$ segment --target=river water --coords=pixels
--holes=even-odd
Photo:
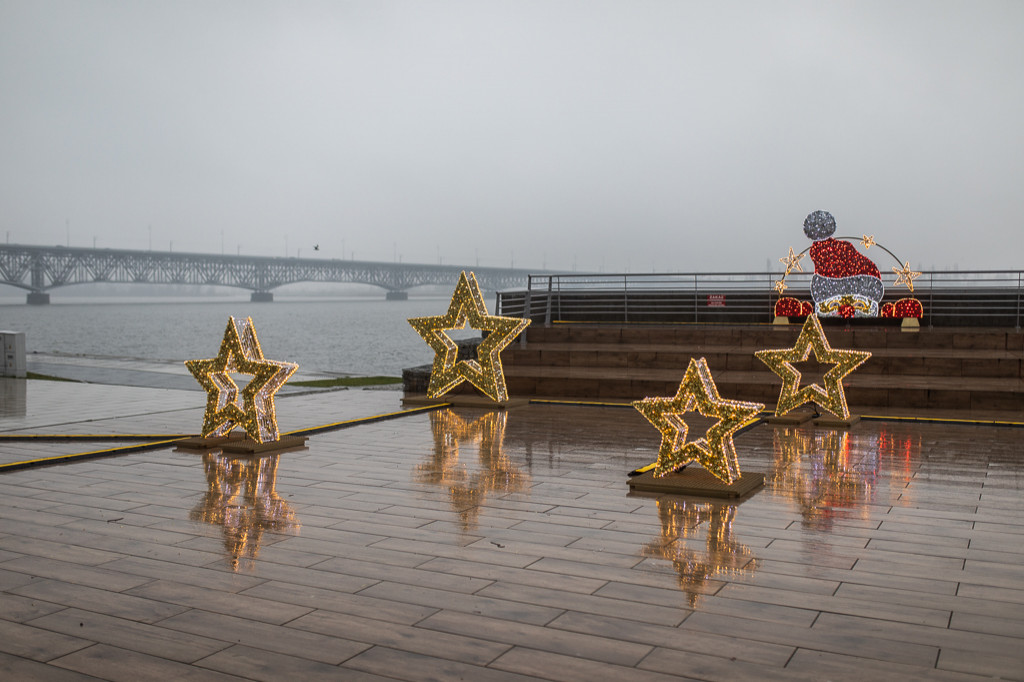
[[[433,352],[406,321],[410,317],[445,314],[449,299],[440,297],[411,298],[406,301],[386,301],[379,297],[325,298],[278,298],[272,303],[252,303],[242,298],[89,298],[65,300],[42,306],[31,306],[17,302],[0,305],[0,330],[25,331],[27,352],[134,358],[160,361],[215,357],[229,316],[252,317],[265,357],[298,363],[304,372],[343,374],[400,376],[403,368],[432,362]],[[452,333],[455,338],[480,334],[470,329]]]

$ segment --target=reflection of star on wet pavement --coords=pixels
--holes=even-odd
[[[448,309],[445,315],[410,318],[409,323],[435,352],[427,395],[431,398],[442,396],[463,381],[468,381],[497,403],[508,400],[500,354],[531,322],[527,319],[489,315],[474,274],[462,271]],[[458,350],[457,343],[444,331],[462,329],[468,324],[471,329],[489,332],[477,347],[477,360],[457,360]]]
[[[695,461],[716,477],[729,485],[741,475],[732,436],[735,432],[764,408],[763,404],[722,399],[713,380],[705,358],[692,359],[675,396],[671,398],[651,397],[631,403],[635,408],[662,433],[662,438],[654,475],[663,476]],[[688,428],[681,415],[695,410],[705,417],[716,417],[720,420],[710,427],[702,438],[686,443]]]
[[[835,415],[847,420],[850,415],[845,396],[842,380],[870,357],[872,353],[865,351],[832,349],[825,336],[824,331],[816,315],[809,315],[794,346],[789,349],[767,350],[756,351],[755,355],[775,373],[783,379],[783,383],[775,414],[780,416],[805,403],[813,402]],[[824,388],[815,383],[799,389],[801,374],[791,363],[807,361],[812,349],[818,363],[836,365],[823,376]]]
[[[262,443],[279,440],[273,396],[296,370],[298,364],[264,359],[251,318],[240,320],[230,317],[217,358],[185,361],[188,369],[207,392],[207,404],[202,431],[202,437],[227,435],[235,426],[241,426],[252,439]],[[232,372],[253,377],[241,391],[231,376]]]

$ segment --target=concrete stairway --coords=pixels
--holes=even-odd
[[[564,325],[528,328],[525,346],[517,341],[501,355],[510,396],[586,400],[624,400],[674,395],[691,357],[705,357],[723,398],[753,400],[775,406],[782,381],[754,356],[755,350],[793,347],[802,325],[688,326]],[[901,410],[929,410],[987,412],[1011,419],[1018,413],[1024,421],[1024,335],[1012,329],[980,328],[923,328],[916,332],[905,332],[896,327],[824,322],[826,335],[832,348],[870,350],[874,355],[844,381],[848,403],[857,408],[894,414]],[[818,380],[831,365],[797,366],[805,375],[801,385]]]

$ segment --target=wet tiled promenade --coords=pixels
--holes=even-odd
[[[378,680],[945,679],[1024,679],[1024,431],[1010,427],[862,421],[849,430],[755,426],[736,437],[741,466],[766,476],[766,487],[739,504],[628,494],[625,473],[654,459],[660,436],[630,408],[533,404],[503,412],[443,408],[316,434],[300,450],[258,457],[234,457],[176,447],[0,473],[0,679]],[[5,386],[0,433],[194,433],[202,422],[204,395],[193,391],[28,381],[22,394]],[[278,419],[287,430],[400,411],[399,391],[349,390],[278,398]],[[0,442],[1,463],[117,446],[110,442]]]

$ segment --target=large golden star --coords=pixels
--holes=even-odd
[[[733,437],[734,433],[764,408],[764,404],[721,399],[704,357],[697,359],[692,358],[675,396],[671,398],[648,397],[631,404],[662,433],[662,439],[654,472],[654,476],[663,476],[695,461],[717,478],[730,485],[739,478],[740,472]],[[705,417],[717,417],[719,421],[710,427],[702,438],[687,442],[688,426],[681,416],[695,410]]]
[[[252,439],[262,443],[279,440],[273,396],[298,368],[298,364],[264,359],[251,317],[241,321],[230,316],[217,358],[192,360],[184,362],[189,370],[207,392],[207,403],[202,431],[202,437],[224,436],[237,426],[241,426]],[[246,374],[252,377],[241,391],[230,373]]]
[[[865,351],[831,349],[817,315],[809,315],[794,346],[789,349],[756,351],[755,355],[775,373],[783,379],[783,383],[775,414],[780,416],[803,404],[812,402],[842,419],[848,419],[850,415],[843,386],[841,381],[870,357],[872,353]],[[807,361],[812,349],[819,364],[836,364],[823,377],[824,388],[813,383],[798,390],[801,374],[791,363]]]
[[[462,271],[446,315],[411,318],[407,321],[435,352],[427,395],[431,398],[442,396],[463,381],[468,381],[495,402],[504,402],[508,398],[500,354],[531,322],[526,319],[489,315],[474,273]],[[477,347],[477,360],[457,360],[458,346],[444,331],[465,328],[467,321],[470,328],[489,332]]]

